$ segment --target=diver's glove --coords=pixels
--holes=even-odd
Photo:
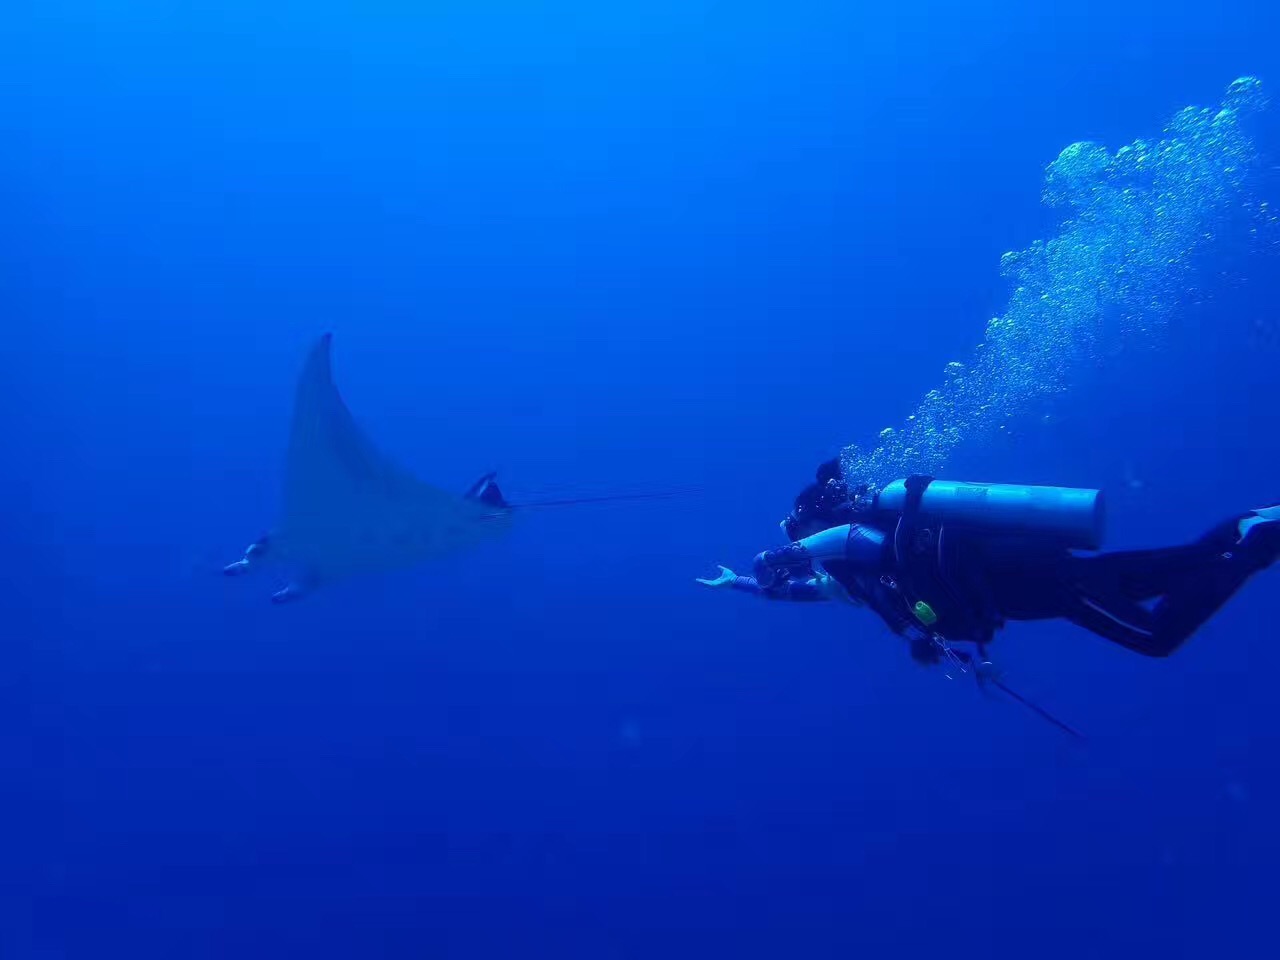
[[[717,565],[720,572],[718,576],[712,579],[700,578],[695,578],[697,582],[708,587],[717,588],[731,587],[737,579],[737,575],[730,569],[722,565]]]

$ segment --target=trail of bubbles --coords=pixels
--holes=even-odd
[[[902,427],[882,430],[877,445],[868,450],[852,445],[842,450],[841,463],[846,478],[881,483],[912,472],[939,473],[958,444],[993,434],[1068,388],[1082,361],[1095,360],[1120,344],[1155,340],[1176,307],[1194,293],[1196,268],[1204,251],[1224,239],[1219,234],[1275,226],[1277,219],[1251,193],[1251,179],[1258,166],[1257,148],[1241,121],[1267,106],[1258,80],[1244,77],[1230,85],[1220,110],[1187,108],[1176,114],[1157,142],[1139,140],[1111,154],[1102,146],[1085,142],[1072,144],[1047,168],[1043,200],[1064,214],[1057,235],[1001,257],[1002,274],[1012,280],[1013,290],[1004,315],[993,318],[969,363],[948,363],[941,386],[928,392]]]

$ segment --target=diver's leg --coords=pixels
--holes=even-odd
[[[249,571],[253,563],[262,558],[267,552],[269,548],[269,536],[265,535],[247,547],[242,558],[224,567],[223,573],[230,576],[242,574]]]
[[[1104,593],[1097,590],[1082,590],[1074,596],[1062,615],[1071,622],[1132,651],[1151,657],[1167,657],[1183,644],[1243,583],[1247,577],[1220,575],[1225,571],[1219,570],[1211,574],[1202,573],[1195,589],[1179,591],[1163,598],[1151,609],[1117,593]]]
[[[1269,508],[1219,524],[1194,544],[1160,550],[1122,552],[1078,559],[1071,567],[1075,594],[1065,617],[1116,643],[1149,656],[1164,657],[1175,651],[1229,600],[1253,574],[1273,564],[1280,555],[1280,511],[1268,517]],[[1158,599],[1150,610],[1140,601]]]
[[[1145,601],[1167,594],[1185,580],[1198,574],[1204,564],[1224,550],[1194,543],[1188,545],[1168,548],[1113,552],[1075,559],[1072,569],[1073,578],[1092,591],[1119,597],[1135,602]]]

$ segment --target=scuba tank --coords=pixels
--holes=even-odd
[[[920,514],[955,526],[1008,534],[1024,534],[1056,540],[1069,549],[1099,550],[1103,539],[1105,519],[1104,499],[1100,490],[1007,484],[988,484],[938,480],[928,481],[915,504],[911,504],[907,480],[896,480],[884,487],[876,497],[875,508],[887,512],[908,513],[914,505]]]
[[[878,525],[891,530],[893,587],[907,615],[928,632],[985,644],[1003,623],[1003,614],[982,570],[981,545],[986,540],[1025,539],[1036,544],[1035,550],[1097,549],[1102,540],[1104,513],[1100,491],[1069,488],[939,481],[927,476],[917,475],[892,482],[877,493],[867,513],[878,513],[884,518]]]

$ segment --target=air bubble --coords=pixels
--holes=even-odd
[[[1259,154],[1241,119],[1267,106],[1259,81],[1246,76],[1231,84],[1219,108],[1180,110],[1158,142],[1139,139],[1111,154],[1098,143],[1072,143],[1046,169],[1043,200],[1063,215],[1055,235],[1000,257],[1000,273],[1009,279],[1012,291],[1004,313],[988,322],[984,342],[967,364],[947,364],[941,387],[929,392],[899,430],[884,429],[874,450],[846,447],[841,456],[846,477],[880,484],[909,473],[940,473],[956,447],[1002,430],[1070,389],[1077,369],[1105,359],[1123,345],[1157,341],[1171,315],[1196,289],[1196,267],[1203,253],[1266,226],[1256,243],[1275,245],[1276,218],[1249,193]]]

